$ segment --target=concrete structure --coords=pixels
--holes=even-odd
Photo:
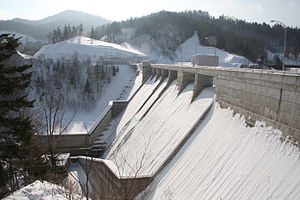
[[[215,55],[193,55],[192,58],[192,62],[193,66],[197,65],[198,66],[219,66],[219,57]]]
[[[150,176],[138,176],[137,174],[129,175],[123,175],[119,168],[110,161],[95,158],[80,156],[72,160],[74,162],[78,162],[85,171],[89,171],[89,181],[93,187],[94,190],[98,192],[95,193],[102,196],[97,197],[100,199],[132,199],[138,194],[145,190],[148,185],[152,182],[154,178]]]
[[[216,87],[216,99],[222,107],[229,107],[237,113],[244,115],[246,120],[249,125],[253,125],[257,120],[266,122],[266,124],[272,126],[281,130],[285,136],[291,136],[294,141],[300,142],[300,75],[276,71],[245,69],[204,66],[191,67],[187,66],[169,65],[142,63],[138,65],[144,81],[153,76],[159,77],[168,78],[168,85],[175,80],[177,86],[180,92],[190,83],[194,83],[193,93],[193,100],[197,97],[203,88],[211,86],[213,77],[217,78]],[[133,197],[145,189],[154,179],[169,163],[190,137],[209,111],[211,106],[210,105],[202,116],[199,116],[199,120],[192,126],[184,139],[180,141],[175,149],[164,163],[163,163],[155,173],[146,177],[142,177],[137,175],[124,176],[118,167],[111,162],[105,160],[86,157],[78,157],[77,160],[84,169],[90,169],[90,181],[97,193],[101,193],[104,199],[120,198],[125,195],[129,199]],[[62,152],[70,152],[75,155],[86,153],[86,138],[92,141],[99,137],[114,117],[124,110],[130,100],[128,101],[112,101],[107,108],[89,134],[81,135],[66,135],[56,136],[57,145]]]
[[[163,73],[177,73],[177,84],[180,91],[189,83],[194,81],[194,96],[198,95],[201,88],[211,85],[212,77],[216,77],[217,81],[216,86],[216,94],[217,100],[222,107],[231,107],[237,113],[244,115],[248,123],[252,125],[257,121],[264,121],[268,126],[272,126],[282,131],[284,136],[292,137],[294,141],[300,142],[300,75],[296,74],[279,71],[263,70],[245,69],[218,67],[197,66],[195,67],[172,65],[152,64],[151,67],[143,67],[143,76],[150,77],[148,73],[157,71],[159,69],[167,71]]]
[[[69,153],[72,155],[87,155],[89,152],[91,146],[96,139],[101,136],[102,132],[106,130],[107,127],[113,118],[119,114],[127,105],[129,101],[115,100],[117,101],[110,101],[108,106],[99,118],[95,124],[89,131],[89,133],[83,134],[70,134],[54,135],[50,137],[46,135],[35,135],[34,140],[46,151],[48,148],[51,141],[55,148],[58,153]]]

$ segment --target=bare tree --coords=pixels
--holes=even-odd
[[[42,107],[42,115],[44,123],[43,130],[43,134],[47,133],[47,140],[48,144],[47,149],[47,153],[49,156],[50,163],[53,168],[57,167],[56,166],[57,159],[56,148],[56,137],[66,132],[69,126],[73,120],[75,115],[75,111],[73,114],[70,119],[66,119],[65,112],[63,108],[63,95],[53,90],[50,90],[44,97],[44,104]]]

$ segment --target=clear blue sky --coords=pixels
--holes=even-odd
[[[0,19],[11,19],[17,17],[28,19],[41,19],[48,16],[53,15],[65,10],[76,10],[101,16],[107,19],[116,21],[125,20],[131,17],[137,17],[163,10],[172,11],[199,10],[208,11],[213,16],[217,17],[223,14],[227,16],[231,16],[239,19],[243,19],[250,22],[264,22],[269,23],[272,18],[283,22],[289,26],[296,26],[300,28],[300,0],[0,0]]]

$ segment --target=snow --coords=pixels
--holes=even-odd
[[[17,52],[18,56],[19,55],[23,58],[27,60],[31,59],[33,57],[27,54],[22,53],[18,51]]]
[[[215,55],[219,56],[219,64],[220,66],[229,67],[239,67],[241,64],[246,63],[251,63],[249,60],[242,56],[231,54],[223,50],[214,47],[201,45],[196,31],[192,37],[188,39],[178,47],[175,53],[177,57],[177,62],[182,61],[187,62],[191,61],[191,56],[194,55],[198,54],[207,55]]]
[[[138,93],[129,104],[127,109],[131,110],[129,115],[123,117],[117,129],[117,138],[108,153],[107,158],[113,161],[116,165],[121,166],[125,174],[132,174],[139,170],[139,175],[150,175],[154,174],[180,143],[210,105],[213,100],[213,88],[208,88],[203,90],[196,100],[191,103],[193,92],[193,85],[191,84],[186,87],[182,93],[178,94],[178,89],[174,81],[160,97],[161,93],[167,86],[167,79],[159,85],[160,80],[154,81],[148,80]],[[150,90],[149,88],[154,91],[153,95],[149,96]],[[142,102],[145,102],[141,109],[140,106]],[[146,102],[145,101],[147,97],[151,97]]]
[[[72,123],[68,132],[70,134],[79,134],[86,133],[85,125],[88,130],[92,127],[101,114],[107,107],[110,100],[114,100],[121,99],[126,100],[131,94],[130,90],[136,90],[136,88],[132,88],[134,83],[136,74],[136,70],[127,65],[119,65],[119,72],[115,74],[117,75],[112,77],[111,81],[105,89],[102,95],[98,101],[97,106],[90,112],[82,112],[76,113],[75,117],[72,122]],[[138,76],[136,84],[138,87],[139,83],[138,82],[141,76]],[[70,116],[74,113],[70,113],[68,115]]]
[[[79,195],[73,194],[69,191],[62,187],[45,181],[41,182],[42,181],[35,181],[35,182],[15,192],[7,197],[4,198],[4,200],[54,200],[52,199],[61,200],[66,200],[70,199],[70,195],[72,195],[72,199],[75,200],[79,199],[77,200],[83,199],[83,197]]]
[[[34,56],[35,58],[42,57],[56,59],[63,57],[68,60],[71,59],[73,54],[77,52],[80,60],[85,60],[88,55],[92,62],[96,62],[100,57],[110,58],[115,57],[126,57],[124,58],[133,57],[145,57],[146,55],[133,48],[124,47],[118,44],[105,42],[81,36],[79,36],[74,38],[53,44],[47,45],[42,47]]]
[[[155,179],[152,184],[147,190],[148,195],[147,199],[213,199],[300,199],[300,165],[299,148],[281,140],[281,132],[270,127],[266,127],[263,122],[257,122],[255,126],[251,128],[246,126],[244,118],[239,115],[233,116],[233,111],[226,109],[221,109],[216,102],[214,108],[196,130],[194,134],[183,147],[171,162]]]

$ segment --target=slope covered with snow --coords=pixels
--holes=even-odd
[[[219,56],[219,64],[220,66],[231,67],[237,67],[244,63],[250,63],[250,61],[244,57],[233,54],[231,54],[227,52],[217,48],[209,46],[201,46],[198,36],[196,31],[192,37],[188,39],[178,47],[175,53],[177,57],[177,61],[190,62],[191,60],[191,56],[194,55],[198,54],[209,55],[215,55]]]
[[[243,118],[237,115],[233,117],[233,112],[229,110],[219,108],[218,103],[203,122],[197,129],[195,133],[179,152],[171,163],[162,172],[154,181],[152,185],[146,190],[149,194],[147,199],[191,199],[231,199],[289,199],[293,200],[300,199],[300,160],[298,148],[280,140],[281,132],[270,127],[265,127],[263,123],[257,123],[254,128],[247,127]]]
[[[42,57],[55,59],[63,57],[66,59],[71,59],[75,52],[78,54],[80,60],[85,60],[87,56],[91,59],[91,61],[95,62],[101,57],[107,58],[118,57],[144,57],[147,56],[135,49],[124,47],[118,44],[105,42],[88,38],[86,37],[80,36],[71,39],[53,44],[47,45],[41,48],[34,56],[35,58]]]
[[[135,86],[141,84],[138,82],[134,84],[135,77],[136,73],[134,69],[127,65],[119,65],[119,72],[115,75],[105,89],[104,87],[103,95],[98,99],[97,105],[92,111],[88,112],[80,112],[76,113],[75,117],[72,122],[70,126],[70,130],[67,132],[72,134],[81,133],[86,133],[85,126],[89,129],[93,126],[97,119],[105,109],[108,105],[110,100],[119,100],[117,99],[126,100],[131,94],[132,89],[136,90]],[[71,112],[67,114],[70,115],[74,114]],[[141,76],[138,76],[138,81]]]
[[[122,123],[117,133],[121,132],[120,136],[114,142],[108,154],[107,158],[113,161],[118,166],[120,166],[126,175],[135,174],[138,170],[140,175],[150,175],[155,173],[171,154],[198,121],[213,101],[213,88],[204,89],[196,100],[190,103],[193,95],[192,84],[187,86],[184,91],[179,94],[175,81],[164,91],[167,85],[167,79],[158,86],[158,87],[149,98],[142,108],[129,117],[126,123]],[[139,92],[141,96],[134,96],[136,102],[140,98],[144,98],[146,91],[142,92],[143,87]],[[133,102],[130,102],[127,108],[137,105]],[[156,85],[159,80],[151,84]]]

